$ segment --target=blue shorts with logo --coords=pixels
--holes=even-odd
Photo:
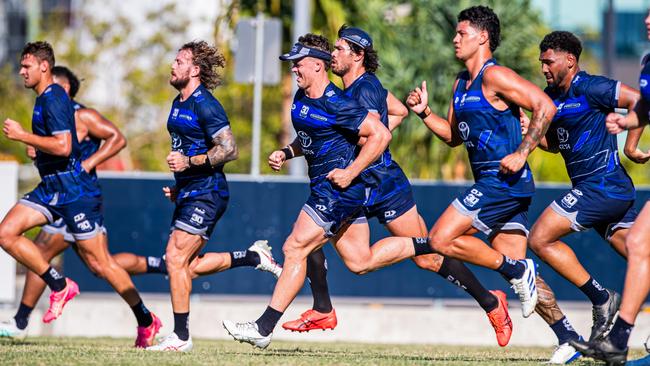
[[[529,232],[528,211],[531,201],[531,197],[514,197],[509,194],[508,190],[480,183],[475,184],[467,190],[452,202],[453,207],[463,214],[472,218],[472,223],[473,227],[490,237],[501,231],[514,230],[523,231],[527,237]]]
[[[198,235],[208,241],[216,224],[226,210],[230,198],[216,190],[210,191],[177,199],[171,225],[171,230],[178,229],[187,232],[191,234]]]
[[[347,189],[341,189],[334,186],[326,179],[322,178],[317,181],[312,181],[310,187],[311,193],[302,209],[313,219],[315,223],[323,228],[326,237],[332,237],[336,235],[340,229],[344,227],[358,217],[363,210],[363,206],[366,201],[369,190],[361,179],[355,179]]]
[[[556,213],[568,219],[571,223],[571,229],[575,231],[583,231],[593,228],[598,232],[600,236],[607,240],[611,237],[616,230],[623,228],[630,228],[634,222],[638,214],[637,210],[634,207],[634,200],[628,200],[612,198],[607,195],[604,191],[587,184],[578,184],[573,188],[565,192],[558,198],[553,201],[550,206]]]
[[[381,224],[385,225],[401,216],[415,206],[415,202],[410,182],[398,164],[393,161],[389,166],[378,169],[373,169],[366,178],[367,181],[369,177],[372,181],[369,185],[371,189],[362,215],[355,220],[355,223],[359,222],[363,222],[363,218],[369,219],[376,217]]]
[[[47,219],[50,224],[54,224],[57,220],[61,219],[67,230],[75,240],[87,240],[95,237],[96,235],[105,233],[102,205],[102,199],[101,195],[94,195],[90,194],[77,196],[76,200],[63,203],[57,202],[58,195],[53,193],[42,183],[35,189],[21,198],[19,203],[34,209],[42,213]]]
[[[64,241],[69,242],[75,242],[74,238],[69,232],[66,225],[62,218],[60,218],[53,223],[42,226],[42,231],[54,235],[60,234],[64,236]]]

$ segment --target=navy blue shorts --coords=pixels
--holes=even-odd
[[[598,232],[601,237],[608,240],[615,231],[622,228],[630,228],[637,217],[638,213],[634,206],[634,200],[623,200],[612,198],[607,196],[606,192],[586,184],[578,184],[577,186],[565,192],[558,198],[553,201],[550,206],[556,213],[570,220],[571,224],[571,229],[575,231],[583,231],[593,228]]]
[[[397,163],[393,162],[389,166],[382,169],[373,169],[372,175],[376,180],[375,186],[371,190],[364,208],[364,214],[367,219],[376,217],[383,226],[399,217],[414,207],[415,203],[410,183],[407,177]]]
[[[360,180],[356,180],[347,188],[343,190],[333,186],[328,180],[324,179],[316,183],[312,183],[311,187],[311,194],[302,208],[314,221],[318,225],[324,229],[326,238],[335,236],[340,229],[353,221],[363,211],[363,207],[370,189]]]
[[[41,212],[47,219],[50,224],[54,224],[57,220],[61,219],[67,228],[67,230],[75,240],[85,240],[94,238],[96,235],[106,233],[103,225],[102,196],[80,196],[76,200],[62,204],[58,204],[53,200],[45,203],[41,198],[46,196],[43,185],[39,185],[36,189],[22,197],[19,203]]]
[[[199,235],[206,240],[209,239],[216,224],[226,210],[228,203],[228,197],[222,197],[217,190],[208,192],[176,200],[176,206],[173,215],[171,229],[178,229],[195,235]]]
[[[41,229],[45,232],[54,235],[58,234],[63,235],[64,241],[69,242],[75,242],[74,238],[69,232],[62,218],[60,218],[51,224],[43,225]]]
[[[472,223],[473,227],[490,237],[501,231],[512,230],[519,230],[523,232],[528,236],[529,230],[529,226],[527,214],[531,201],[531,197],[516,197],[510,196],[508,191],[503,189],[492,187],[485,184],[476,183],[452,202],[453,207],[463,214],[472,218]]]

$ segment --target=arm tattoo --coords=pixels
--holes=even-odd
[[[550,325],[555,323],[564,317],[564,316],[556,301],[555,295],[551,288],[548,286],[542,278],[538,276],[536,280],[539,296],[538,302],[535,309],[538,314],[543,318],[546,323]]]
[[[215,145],[206,153],[211,166],[216,166],[238,158],[238,149],[233,136],[231,129],[227,128],[217,135],[211,142]]]
[[[541,139],[545,135],[550,123],[550,121],[544,112],[541,112],[541,114],[535,113],[532,117],[527,134],[524,137],[520,145],[517,150],[517,152],[528,154],[537,147]]]

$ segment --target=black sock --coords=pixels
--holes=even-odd
[[[179,313],[173,312],[174,320],[174,332],[180,340],[185,341],[189,340],[189,312],[185,313]]]
[[[588,281],[583,285],[578,288],[589,298],[593,305],[601,305],[605,303],[609,300],[609,293],[594,279],[591,276]]]
[[[57,270],[50,266],[44,273],[39,276],[46,282],[46,283],[51,290],[57,292],[63,290],[67,285],[65,277],[58,272]]]
[[[166,263],[164,259],[160,257],[147,256],[146,259],[146,266],[147,264],[146,272],[149,273],[153,273],[168,274],[167,268],[166,267]]]
[[[581,337],[579,335],[572,326],[566,317],[566,315],[559,320],[550,326],[553,331],[556,335],[558,339],[558,344],[560,345],[568,342],[571,340],[577,340]]]
[[[150,312],[143,303],[144,302],[140,301],[135,305],[131,307],[131,308],[136,318],[139,327],[147,327],[151,325],[153,321],[153,318]]]
[[[608,336],[613,344],[619,349],[622,350],[626,349],[631,331],[632,331],[633,325],[628,323],[619,316],[616,320]]]
[[[310,254],[307,259],[307,277],[309,281],[313,297],[313,310],[323,313],[328,313],[332,311],[332,305],[329,293],[327,279],[327,262],[322,248]]]
[[[239,267],[244,266],[248,266],[255,267],[260,264],[260,258],[258,253],[247,250],[242,251],[236,251],[230,252],[231,260],[231,268]]]
[[[443,261],[438,272],[438,274],[450,282],[462,288],[473,297],[486,312],[489,312],[498,307],[498,299],[485,288],[478,280],[475,276],[461,261],[452,258],[444,257]]]
[[[257,323],[259,333],[263,336],[267,336],[272,333],[274,328],[283,314],[283,313],[278,311],[274,309],[269,306],[267,306],[266,310],[258,320],[257,318],[256,325]]]
[[[434,252],[430,245],[428,237],[413,237],[412,239],[414,247],[415,252],[415,256],[423,255],[428,254],[433,254]]]
[[[512,259],[504,255],[501,266],[496,270],[501,274],[508,280],[515,278],[521,278],[524,273],[526,268],[522,262]]]
[[[28,306],[21,302],[17,311],[17,312],[14,317],[16,324],[17,328],[22,330],[26,328],[28,324],[30,315],[33,310],[33,307]]]

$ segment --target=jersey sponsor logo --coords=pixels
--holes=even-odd
[[[297,135],[298,135],[301,145],[301,147],[305,148],[310,146],[312,144],[312,140],[311,138],[306,132],[302,131],[298,131]]]
[[[327,97],[331,97],[335,95],[335,90],[330,90],[325,93],[325,94]]]
[[[313,113],[309,115],[309,116],[314,119],[326,122],[328,120],[327,117],[322,116],[314,113]]]
[[[300,116],[301,118],[305,118],[308,114],[309,110],[309,107],[305,105],[303,105],[300,111]]]
[[[581,105],[581,103],[571,103],[567,104],[564,104],[563,108],[566,109],[572,109],[579,108]]]
[[[179,109],[178,108],[174,108],[172,114],[172,118],[175,119],[177,118],[179,113]]]
[[[195,97],[197,97],[201,95],[202,93],[200,90],[196,92],[192,95]]]
[[[461,137],[464,140],[462,141],[467,141],[469,137],[470,129],[470,128],[467,122],[463,121],[461,121],[458,125],[458,127]]]

